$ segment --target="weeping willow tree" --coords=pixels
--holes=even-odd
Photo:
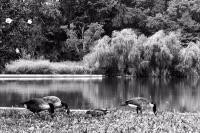
[[[129,63],[129,70],[132,75],[139,76],[147,76],[148,74],[149,69],[148,68],[149,62],[144,60],[143,57],[144,49],[143,44],[147,41],[147,37],[143,35],[139,35],[141,36],[138,36],[137,40],[135,40],[135,42],[131,49],[128,57],[130,65]]]
[[[120,31],[114,31],[111,37],[105,36],[97,42],[89,54],[84,57],[84,60],[88,67],[93,69],[100,70],[105,73],[109,75],[118,74],[122,75],[125,74],[130,74],[139,77],[145,76],[146,77],[151,76],[158,77],[177,76],[181,76],[176,74],[182,73],[186,75],[189,73],[193,75],[198,75],[200,66],[200,43],[191,43],[185,48],[181,47],[180,37],[181,35],[179,31],[166,33],[162,30],[157,32],[153,35],[149,37],[142,35],[138,35],[131,29],[124,29]]]
[[[123,74],[129,73],[129,68],[133,67],[131,65],[132,61],[131,60],[133,57],[133,51],[130,56],[130,52],[134,50],[135,44],[137,44],[138,40],[137,41],[138,38],[134,31],[130,29],[125,29],[121,31],[114,31],[112,35],[112,39],[107,36],[105,36],[101,39],[98,42],[93,49],[91,53],[84,57],[84,60],[88,63],[90,67],[93,66],[94,66],[99,69],[104,69],[104,70],[108,75],[112,75],[114,71],[115,75],[116,74],[118,73]],[[137,50],[134,52],[138,52]]]
[[[124,29],[121,31],[114,31],[112,37],[111,44],[111,48],[114,53],[116,58],[117,58],[118,62],[118,69],[119,69],[121,74],[125,74],[129,73],[129,69],[131,65],[131,60],[129,60],[130,58],[130,52],[134,50],[133,46],[134,47],[137,49],[135,45],[137,44],[137,40],[138,38],[135,32],[131,29]],[[136,50],[135,50],[135,52],[140,52]]]
[[[91,69],[96,72],[104,73],[108,75],[111,75],[117,71],[118,71],[117,65],[118,63],[114,53],[112,49],[111,48],[111,43],[110,45],[111,38],[107,36],[104,36],[102,39],[98,40],[97,44],[93,47],[92,51],[83,58],[84,63]],[[98,71],[95,71],[96,70]]]
[[[181,46],[179,41],[178,34],[176,34],[172,32],[168,34],[161,30],[161,31],[156,32],[155,34],[148,38],[148,39],[143,45],[143,60],[148,63],[146,63],[148,66],[150,70],[150,73],[148,73],[152,76],[160,77],[161,76],[165,76],[163,77],[170,75],[170,71],[171,67],[174,62],[175,58],[180,50]]]
[[[191,41],[187,47],[180,50],[179,54],[179,58],[180,62],[177,66],[176,69],[180,71],[181,72],[183,76],[189,77],[190,76],[199,76],[200,72],[200,42],[194,43],[192,42]]]

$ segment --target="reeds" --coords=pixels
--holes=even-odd
[[[51,62],[48,60],[27,60],[21,59],[11,62],[11,63],[6,65],[5,73],[10,74],[87,74],[92,73],[92,70],[88,68],[81,62]]]

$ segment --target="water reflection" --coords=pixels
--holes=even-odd
[[[73,81],[65,80],[53,80],[19,81],[0,81],[0,106],[14,106],[18,105],[22,101],[24,101],[34,97],[40,97],[50,95],[55,95],[68,102],[71,108],[76,109],[83,109],[103,107],[117,107],[121,102],[125,100],[133,97],[140,96],[150,98],[158,104],[159,110],[164,110],[186,112],[195,112],[200,111],[200,80],[194,79],[186,79],[182,80],[178,79],[169,80],[153,79],[118,79],[114,79],[92,80],[71,80]]]

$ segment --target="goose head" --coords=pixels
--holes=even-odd
[[[150,108],[151,106],[155,115],[156,115],[157,110],[156,103],[152,102],[150,104]]]

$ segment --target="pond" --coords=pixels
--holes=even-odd
[[[79,79],[73,80],[74,79],[68,80],[52,80],[54,79],[49,80],[45,79],[46,80],[0,80],[0,106],[5,107],[18,106],[20,102],[25,101],[31,98],[37,97],[41,97],[49,95],[54,95],[60,97],[62,100],[67,102],[72,109],[81,109],[100,108],[104,108],[117,107],[125,100],[134,97],[141,96],[152,100],[157,103],[159,110],[171,111],[190,112],[196,112],[200,111],[200,80],[194,79],[175,79],[171,80],[151,79],[134,79],[112,78],[105,78],[101,79],[91,79],[83,80]]]

